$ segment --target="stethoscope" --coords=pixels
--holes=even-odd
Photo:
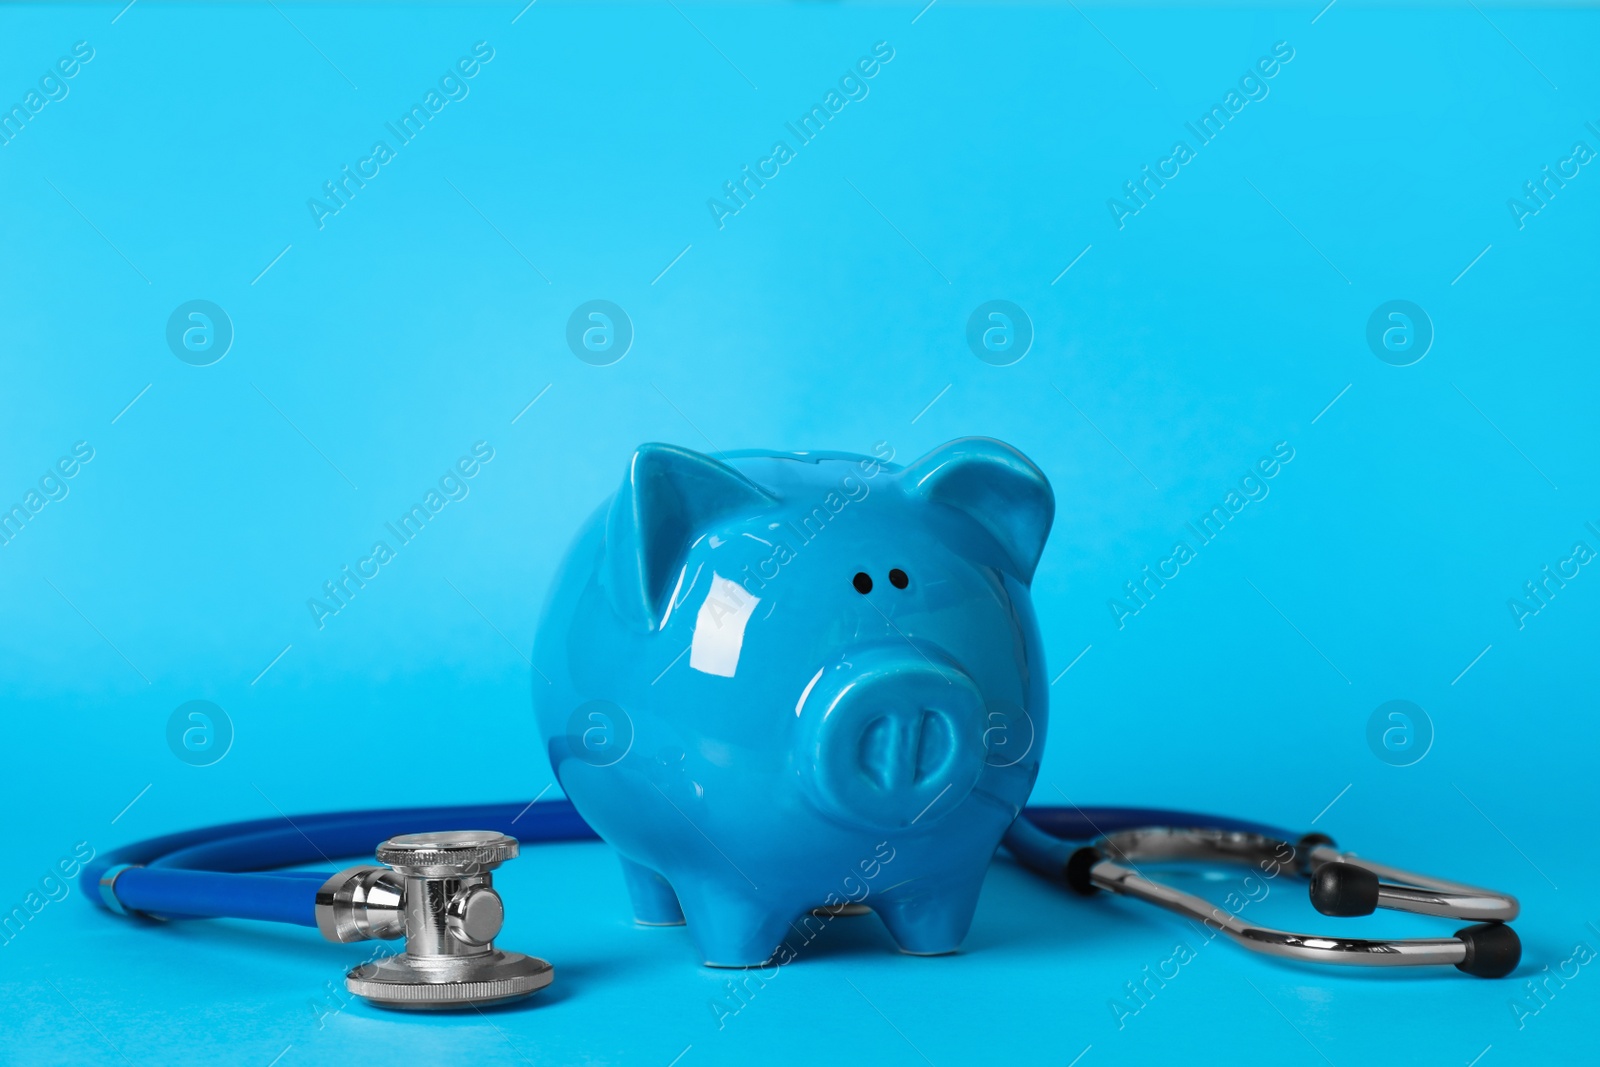
[[[504,905],[492,882],[492,870],[518,854],[519,844],[598,839],[569,802],[564,801],[362,811],[264,819],[183,832],[125,846],[93,861],[80,876],[86,896],[118,915],[156,920],[241,918],[314,926],[331,942],[405,939],[405,951],[363,962],[346,975],[348,990],[381,1007],[434,1010],[477,1007],[522,997],[551,984],[554,969],[543,959],[497,949],[493,942],[503,926]],[[1190,919],[1256,952],[1300,961],[1361,966],[1452,966],[1475,977],[1496,978],[1512,973],[1521,958],[1520,940],[1509,925],[1520,909],[1512,896],[1407,872],[1341,852],[1325,834],[1293,835],[1255,823],[1204,814],[1135,808],[1028,807],[1008,830],[1002,843],[1021,863],[1086,895],[1104,891],[1146,901]],[[1265,878],[1305,878],[1313,907],[1329,916],[1367,916],[1379,908],[1474,922],[1446,938],[1360,939],[1279,930],[1247,922],[1237,913],[1156,880],[1139,867],[1175,861],[1248,865]],[[283,869],[368,852],[376,840],[379,866],[361,865],[333,872]],[[480,829],[417,833],[419,827],[444,825]]]

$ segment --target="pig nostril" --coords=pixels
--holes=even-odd
[[[955,741],[952,731],[952,725],[947,716],[933,711],[923,711],[912,765],[914,769],[914,781],[921,782],[941,772],[950,759]]]
[[[864,727],[858,742],[858,766],[870,781],[881,790],[892,785],[894,761],[893,757],[894,731],[892,723],[886,718],[878,718]]]
[[[908,585],[908,575],[902,570],[898,568],[894,568],[889,571],[889,579],[892,585],[898,589],[905,589]]]
[[[870,593],[873,586],[871,576],[864,572],[858,572],[853,576],[852,583],[857,592],[863,595]]]

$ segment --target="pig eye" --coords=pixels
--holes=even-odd
[[[870,593],[873,585],[871,577],[866,572],[858,572],[853,576],[852,583],[857,592],[864,595]]]
[[[889,571],[889,579],[892,585],[898,589],[905,589],[908,584],[908,576],[903,570],[896,568]]]

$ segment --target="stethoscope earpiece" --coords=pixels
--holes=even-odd
[[[1199,922],[1255,952],[1312,962],[1364,966],[1452,965],[1467,974],[1497,979],[1512,972],[1521,959],[1520,939],[1507,923],[1517,917],[1520,907],[1514,897],[1377,864],[1343,852],[1325,835],[1308,835],[1295,844],[1270,834],[1196,826],[1128,829],[1105,835],[1070,854],[1061,871],[1070,887],[1083,894],[1103,890],[1152,903]],[[1321,914],[1339,917],[1371,916],[1378,908],[1449,918],[1479,920],[1448,938],[1358,939],[1285,931],[1246,923],[1239,915],[1145,875],[1138,862],[1224,862],[1254,867],[1273,878],[1286,869],[1308,878],[1310,902]]]

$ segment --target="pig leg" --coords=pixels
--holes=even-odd
[[[704,881],[689,881],[679,887],[679,897],[691,937],[704,963],[712,967],[750,967],[762,965],[773,958],[790,929],[790,922],[803,908],[759,898],[755,891]]]
[[[975,914],[982,880],[981,876],[893,895],[887,899],[866,901],[879,916],[902,952],[917,955],[935,955],[955,952],[966,935]]]
[[[685,920],[674,891],[664,878],[649,868],[619,855],[625,882],[630,896],[636,924],[655,926],[683,925]]]

